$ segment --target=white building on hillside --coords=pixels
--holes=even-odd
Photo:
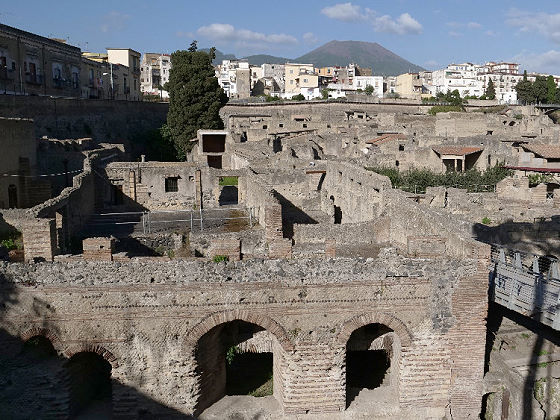
[[[248,62],[243,60],[223,60],[221,65],[217,66],[216,75],[219,84],[229,98],[245,98],[250,95],[251,83],[251,71]]]
[[[141,92],[146,95],[158,95],[163,98],[168,98],[169,96],[167,91],[163,90],[163,86],[168,82],[171,68],[170,54],[149,53],[145,53],[142,60],[141,67]]]
[[[372,86],[374,90],[373,91],[373,95],[379,98],[383,97],[383,76],[353,76],[353,82],[352,86],[354,90],[359,90],[357,89],[365,90],[367,86]]]
[[[445,69],[437,70],[432,73],[432,81],[433,87],[432,92],[436,94],[440,92],[446,94],[457,89],[462,97],[469,96],[482,96],[484,93],[484,85],[482,81],[477,78],[479,68],[471,63],[463,63],[461,64],[451,64]]]

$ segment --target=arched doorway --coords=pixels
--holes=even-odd
[[[198,340],[195,354],[199,377],[199,393],[200,397],[197,406],[196,415],[226,396],[245,396],[274,398],[274,380],[273,376],[274,366],[277,362],[276,347],[277,342],[273,335],[259,325],[241,320],[234,320],[214,326]]]
[[[69,392],[70,402],[69,400],[70,416],[76,416],[80,415],[94,418],[110,418],[112,415],[112,393],[111,372],[112,368],[111,364],[100,355],[94,352],[84,351],[73,355],[68,361],[67,366],[69,377],[69,383],[70,387]]]
[[[347,407],[354,404],[371,406],[373,402],[380,403],[394,402],[398,401],[398,370],[400,355],[400,342],[398,337],[392,329],[383,324],[371,323],[354,330],[346,343],[346,395]]]

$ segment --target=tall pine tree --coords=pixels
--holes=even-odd
[[[491,78],[489,81],[486,89],[485,94],[486,99],[493,100],[496,98],[496,93],[494,84]]]
[[[216,55],[214,47],[208,52],[198,51],[196,41],[192,42],[188,51],[182,50],[174,52],[171,56],[172,68],[170,72],[169,80],[166,84],[165,88],[169,93],[170,102],[167,123],[163,131],[166,136],[170,137],[177,151],[177,155],[180,160],[184,160],[194,145],[191,140],[195,138],[198,129],[223,129],[223,123],[219,116],[219,110],[227,103],[227,97],[216,78],[212,61]]]

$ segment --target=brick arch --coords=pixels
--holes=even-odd
[[[205,334],[213,328],[221,324],[237,320],[239,320],[255,324],[265,329],[274,336],[285,351],[292,351],[294,346],[284,328],[274,320],[267,315],[255,314],[254,312],[246,310],[233,310],[229,311],[217,312],[208,316],[189,330],[187,334],[186,344],[193,347],[197,344],[198,340]]]
[[[113,368],[118,368],[118,361],[116,357],[108,350],[102,346],[96,344],[88,343],[80,343],[82,344],[73,345],[65,349],[63,353],[65,357],[69,359],[73,356],[79,353],[86,352],[96,353],[101,356],[105,360],[110,363]]]
[[[21,341],[25,342],[34,337],[39,336],[46,338],[50,341],[55,350],[58,352],[62,350],[62,346],[61,342],[59,338],[55,333],[50,330],[46,328],[33,327],[20,334]]]
[[[398,336],[402,346],[407,346],[411,344],[413,336],[406,326],[402,321],[395,317],[386,313],[378,312],[374,312],[370,313],[365,313],[355,316],[344,323],[342,328],[337,337],[337,343],[343,346],[345,346],[352,333],[357,329],[369,324],[382,324],[392,329]]]

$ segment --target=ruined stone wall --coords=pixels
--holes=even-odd
[[[350,164],[339,162],[328,162],[326,175],[322,187],[324,198],[322,202],[322,208],[325,213],[332,214],[334,206],[339,207],[342,213],[342,223],[352,223],[373,220],[380,214],[383,207],[383,190],[391,188],[390,180],[386,177]]]
[[[204,334],[223,323],[239,319],[264,327],[273,337],[275,395],[285,413],[316,413],[337,412],[345,410],[345,350],[347,341],[354,330],[370,323],[377,323],[390,327],[400,342],[400,357],[393,360],[396,371],[398,400],[392,408],[404,418],[442,418],[449,408],[455,418],[477,418],[481,401],[482,361],[474,363],[470,360],[484,351],[484,328],[485,282],[481,280],[476,260],[410,260],[388,251],[377,260],[327,260],[319,264],[304,260],[279,263],[273,260],[230,263],[169,262],[91,263],[84,262],[48,263],[29,265],[0,263],[3,296],[10,296],[0,318],[0,327],[12,337],[28,338],[36,334],[47,334],[57,350],[68,357],[82,351],[95,351],[111,363],[113,378],[120,384],[134,388],[154,401],[183,413],[191,413],[217,397],[208,394],[218,390],[203,384],[212,377],[201,375],[194,351]],[[143,409],[157,417],[156,408],[113,394],[113,411],[119,412],[128,407],[132,415]],[[3,342],[1,347],[15,355],[19,350]]]
[[[118,143],[124,143],[133,156],[139,155],[145,145],[139,145],[140,149],[136,150],[136,140],[147,131],[160,128],[166,120],[168,104],[162,103],[152,103],[133,101],[121,101],[61,98],[34,96],[24,96],[2,95],[0,99],[0,115],[7,117],[29,118],[34,120],[36,136],[40,137],[44,136],[65,139],[91,137],[97,142]]]

